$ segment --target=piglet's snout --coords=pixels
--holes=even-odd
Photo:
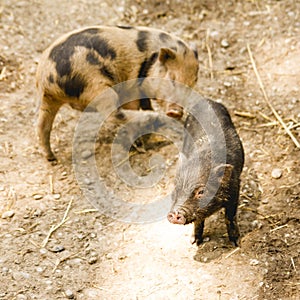
[[[186,223],[186,220],[184,216],[180,213],[176,211],[172,212],[170,212],[167,217],[167,218],[170,223],[177,224],[182,224],[182,225]]]

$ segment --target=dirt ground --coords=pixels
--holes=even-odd
[[[299,150],[276,119],[264,98],[250,60],[247,45],[250,47],[266,92],[273,106],[296,138],[300,142],[300,2],[295,0],[277,1],[224,1],[188,1],[102,0],[54,1],[32,0],[28,1],[2,0],[0,4],[0,245],[0,299],[202,299],[234,300],[249,299],[300,299],[300,226],[299,201],[300,183]],[[190,244],[191,226],[178,226],[168,223],[166,218],[145,224],[126,223],[96,209],[86,198],[77,181],[72,164],[72,146],[74,130],[81,114],[67,107],[61,109],[56,119],[52,136],[52,144],[57,153],[58,163],[53,166],[42,157],[35,134],[38,104],[35,89],[35,72],[41,52],[62,33],[84,26],[101,24],[143,25],[165,29],[198,46],[200,64],[199,79],[195,89],[202,94],[227,105],[244,145],[246,158],[242,179],[239,213],[239,221],[242,237],[241,248],[234,249],[228,244],[222,211],[208,219],[205,230],[205,243],[199,247]],[[97,165],[108,186],[127,200],[139,203],[141,199],[147,203],[169,193],[173,187],[178,151],[175,145],[156,135],[151,136],[145,145],[146,153],[132,152],[131,162],[135,171],[146,176],[149,172],[149,160],[156,152],[163,156],[168,167],[164,177],[153,188],[141,189],[128,187],[115,173],[110,158],[111,144],[119,125],[108,120],[99,134],[96,152]],[[87,173],[84,183],[88,188],[94,184]],[[175,133],[173,138],[180,141],[181,136]]]

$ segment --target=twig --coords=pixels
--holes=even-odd
[[[53,177],[53,175],[49,175],[49,179],[50,191],[51,194],[54,194]]]
[[[225,256],[225,259],[227,259],[232,255],[241,249],[239,248],[241,247],[239,247],[235,249]]]
[[[265,119],[271,122],[275,121],[273,120],[265,114],[264,113],[259,111],[258,113]]]
[[[259,128],[266,127],[275,126],[279,123],[277,121],[273,121],[271,122],[257,125],[256,127]]]
[[[97,209],[85,209],[81,211],[79,211],[73,212],[76,214],[82,214],[94,212],[99,212],[99,210]]]
[[[17,196],[15,191],[13,187],[10,187],[8,194],[8,198],[9,200],[6,206],[6,210],[9,210],[16,204],[17,200]]]
[[[250,47],[249,43],[247,43],[247,48],[251,62],[259,84],[263,94],[266,102],[272,111],[272,112],[276,118],[280,123],[285,130],[288,135],[289,135],[296,146],[298,148],[300,148],[300,144],[298,141],[287,126],[286,125],[275,109],[272,105],[267,95],[261,79],[257,69],[256,66]]]
[[[207,29],[206,40],[206,46],[208,54],[209,63],[210,71],[210,75],[211,79],[214,79],[213,68],[212,55],[211,50],[209,44],[209,33],[210,33],[209,29]]]
[[[288,224],[284,224],[284,225],[279,226],[270,230],[270,232],[273,232],[280,229],[288,226]]]
[[[63,262],[71,258],[76,257],[79,252],[75,252],[77,253],[73,253],[61,259],[57,260],[57,262],[56,262],[54,267],[52,271],[52,273],[54,273],[59,265]]]
[[[7,76],[6,73],[6,67],[5,65],[1,71],[0,76],[0,81],[4,80]]]
[[[297,124],[291,125],[290,129],[292,129],[296,128],[300,126],[300,123],[295,123]]]
[[[296,267],[292,256],[291,258],[291,262],[295,272],[296,272]]]
[[[129,155],[127,156],[116,165],[115,167],[118,167],[124,163],[128,160],[130,159],[128,158],[130,158],[136,154],[138,153],[135,151],[133,152],[129,152]]]
[[[234,111],[234,114],[241,117],[250,118],[254,118],[257,117],[253,114],[249,112],[238,111]]]
[[[94,285],[93,286],[94,288],[105,291],[110,292],[111,292],[111,290],[100,286]]]
[[[298,185],[300,185],[300,181],[297,182],[291,185],[283,185],[279,187],[279,189],[290,188],[294,187]]]
[[[40,248],[40,247],[37,243],[30,239],[29,242],[33,244],[36,248]]]
[[[46,244],[48,243],[49,239],[53,233],[54,232],[66,222],[70,218],[67,218],[67,216],[71,207],[71,206],[73,199],[72,197],[71,199],[66,210],[64,215],[60,223],[55,226],[52,225],[44,241],[43,242],[41,247],[44,248],[45,248]]]

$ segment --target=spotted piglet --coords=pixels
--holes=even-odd
[[[38,128],[38,135],[47,159],[51,161],[56,159],[51,149],[50,142],[50,134],[55,116],[62,105],[69,104],[72,108],[82,111],[102,92],[116,84],[134,79],[141,79],[139,85],[143,86],[142,78],[151,77],[170,79],[174,82],[179,82],[192,88],[197,81],[198,65],[197,52],[191,48],[179,38],[163,31],[145,27],[130,27],[120,26],[114,27],[96,26],[82,29],[68,33],[57,40],[48,48],[44,52],[39,63],[37,71],[37,85],[41,101],[39,113]],[[137,109],[141,108],[146,109],[151,108],[150,100],[141,93],[135,99],[141,99],[126,104],[123,108]],[[176,104],[171,103],[167,109],[167,115],[177,118],[182,117],[182,107]],[[117,104],[123,104],[116,92]],[[160,100],[160,95],[152,97]]]

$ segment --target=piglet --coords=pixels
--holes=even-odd
[[[229,239],[235,246],[239,246],[239,241],[240,235],[236,216],[238,204],[240,185],[240,176],[243,168],[244,160],[244,153],[242,144],[227,110],[224,105],[204,98],[201,104],[192,108],[192,112],[188,116],[185,123],[185,132],[182,153],[180,153],[179,166],[176,176],[175,184],[175,188],[172,194],[172,207],[167,217],[169,221],[174,224],[184,224],[194,223],[194,234],[192,242],[200,245],[203,241],[204,222],[206,218],[222,208],[225,208],[225,219]]]

